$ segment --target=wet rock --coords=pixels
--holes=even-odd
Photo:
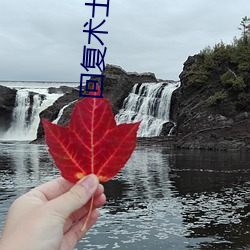
[[[248,112],[241,112],[243,113],[239,113],[235,118],[235,121],[240,121],[248,119],[250,117],[250,113]]]
[[[79,90],[74,88],[71,93],[67,93],[56,100],[53,105],[49,107],[40,113],[40,119],[44,118],[50,121],[52,121],[56,119],[57,118],[60,111],[64,106],[76,100],[83,99],[79,97]],[[69,122],[70,116],[72,112],[75,103],[72,103],[69,107],[64,110],[64,114],[60,120],[59,120],[58,124],[63,126],[67,126]],[[44,136],[44,130],[42,124],[42,122],[40,122],[37,132],[37,139],[43,138]]]
[[[74,87],[64,86],[60,86],[59,88],[53,87],[48,88],[48,93],[51,94],[64,94],[68,93],[71,94],[75,88]]]
[[[220,80],[221,75],[220,68],[216,74],[211,73],[207,81],[197,86],[190,83],[190,74],[189,70],[192,65],[195,64],[197,69],[203,63],[202,56],[196,55],[188,58],[184,65],[183,71],[180,75],[181,87],[173,93],[177,124],[177,128],[176,147],[185,148],[190,148],[216,150],[246,150],[250,148],[250,143],[248,139],[250,134],[250,120],[249,105],[239,105],[237,101],[233,95],[228,94],[228,96],[214,105],[208,105],[207,100],[215,93],[222,91],[223,87]],[[246,104],[250,102],[250,96],[247,94]]]
[[[175,125],[173,122],[167,122],[163,124],[162,130],[160,134],[160,136],[167,136],[169,135],[171,130]]]
[[[127,72],[119,66],[107,64],[104,73],[103,71],[103,75],[105,75],[103,87],[103,92],[106,98],[110,100],[111,104],[114,114],[117,114],[122,107],[123,102],[124,100],[129,94],[136,83],[144,83],[148,82],[157,83],[158,81],[153,73],[148,72],[146,73]],[[92,80],[97,80],[99,79],[92,78]]]
[[[4,132],[10,127],[12,119],[12,114],[15,107],[15,102],[16,94],[17,90],[13,89],[3,86],[0,85],[0,128],[0,132]]]
[[[104,96],[110,100],[111,104],[114,114],[118,113],[119,110],[122,106],[124,99],[127,97],[135,83],[150,82],[157,82],[156,76],[152,73],[142,73],[140,74],[135,72],[131,73],[127,72],[118,66],[111,65],[107,65],[105,71],[102,73],[105,75],[103,87],[103,92]],[[61,87],[59,88],[50,88],[50,93],[62,93],[59,91],[66,91],[66,94],[58,99],[54,104],[45,110],[40,114],[40,118],[45,118],[50,121],[52,121],[56,119],[60,110],[66,105],[75,100],[79,100],[83,98],[79,96],[79,89],[75,88],[67,88]],[[58,123],[59,125],[66,126],[68,125],[69,119],[74,106],[74,103],[65,109],[61,118]],[[44,137],[44,133],[41,121],[37,133],[37,139]],[[91,80],[99,80],[94,78]]]

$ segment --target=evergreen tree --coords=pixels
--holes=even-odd
[[[241,22],[240,25],[242,27],[238,27],[238,29],[242,31],[242,36],[245,43],[249,42],[248,41],[249,36],[250,38],[250,17],[249,19],[246,15],[245,17],[243,17]]]

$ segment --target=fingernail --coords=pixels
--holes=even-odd
[[[89,175],[79,181],[79,184],[83,186],[88,190],[90,190],[96,187],[98,182],[96,177],[95,176],[91,174],[92,175]]]

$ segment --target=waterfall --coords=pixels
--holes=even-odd
[[[124,123],[129,123],[138,121],[142,121],[137,134],[138,137],[149,137],[161,135],[160,134],[163,124],[169,121],[169,117],[171,101],[172,93],[176,89],[180,86],[180,82],[161,82],[159,83],[151,83],[135,84],[131,92],[128,97],[124,100],[123,107],[115,117],[117,124]]]
[[[12,118],[12,122],[10,128],[2,135],[1,140],[26,141],[30,141],[36,139],[36,135],[38,126],[40,121],[39,113],[48,107],[53,104],[53,102],[59,98],[63,94],[48,94],[47,89],[19,89],[16,94],[15,107],[13,111]],[[32,92],[36,90],[36,93]]]
[[[64,110],[72,104],[76,102],[78,100],[75,100],[66,105],[62,107],[62,108],[59,112],[57,118],[53,121],[52,122],[53,124],[57,124],[63,114]]]

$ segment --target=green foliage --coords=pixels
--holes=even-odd
[[[195,65],[194,63],[191,67],[189,72],[188,73],[189,84],[197,86],[199,86],[207,82],[208,81],[208,77],[207,72],[203,67],[197,67],[196,63]]]
[[[228,71],[222,75],[220,79],[223,84],[233,88],[236,92],[240,92],[244,90],[246,87],[246,85],[242,76],[238,76],[232,71]]]
[[[199,54],[201,55],[205,55],[203,56],[208,55],[209,55],[213,53],[213,49],[209,46],[205,47],[205,48],[201,50]]]
[[[248,102],[250,95],[250,18],[244,17],[240,23],[242,34],[241,38],[234,38],[232,44],[226,44],[222,41],[214,46],[212,47],[208,46],[201,50],[198,56],[194,57],[192,61],[187,65],[185,69],[186,83],[190,85],[203,87],[207,85],[214,86],[210,88],[218,91],[206,100],[208,106],[215,106],[221,103],[227,97],[229,102],[233,105],[236,110],[240,107],[246,107],[243,104]]]
[[[247,16],[243,17],[241,22],[240,25],[242,27],[237,28],[242,31],[242,35],[243,41],[245,44],[249,42],[250,31],[249,27],[250,25],[250,17],[249,19]]]
[[[231,46],[227,45],[226,45],[222,42],[214,46],[213,60],[218,61],[216,62],[220,64],[226,62],[227,62],[231,60],[232,53],[232,49]]]
[[[227,85],[232,86],[236,78],[233,74],[232,72],[228,71],[226,72],[222,75],[220,79],[221,79],[221,82],[225,85]]]
[[[234,91],[235,89],[237,92],[242,91],[246,88],[246,85],[242,76],[240,76],[236,78],[233,84]]]
[[[238,66],[238,71],[242,73],[246,73],[244,72],[249,73],[250,71],[250,60],[249,62],[243,61],[244,62],[240,62]]]
[[[217,92],[213,95],[208,98],[207,103],[208,106],[214,106],[220,104],[222,100],[226,99],[228,95],[227,94],[227,93],[223,91],[218,91],[220,92]]]
[[[204,69],[208,72],[212,72],[216,71],[217,68],[218,70],[219,63],[215,60],[214,59],[214,54],[209,54],[205,56],[204,59]]]
[[[245,101],[247,98],[247,94],[244,92],[242,92],[238,94],[238,100],[241,101]]]

